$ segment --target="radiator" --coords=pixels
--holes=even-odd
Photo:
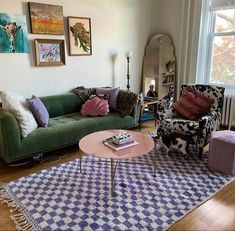
[[[222,110],[222,114],[221,125],[224,126],[228,127],[229,131],[230,130],[234,119],[235,103],[235,95],[233,94],[225,94],[224,99],[224,101]]]

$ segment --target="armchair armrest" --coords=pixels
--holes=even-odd
[[[166,119],[170,119],[173,118],[174,114],[174,109],[173,108],[169,108],[171,109],[160,111],[162,112],[158,112],[159,120],[161,121]]]
[[[214,128],[216,124],[216,129],[218,125],[217,120],[220,119],[221,115],[221,113],[219,112],[213,111],[205,115],[199,119],[199,128],[202,129],[203,129],[213,126],[213,128]]]
[[[199,146],[203,147],[205,145],[209,142],[209,138],[212,131],[217,130],[220,123],[221,113],[219,112],[213,111],[204,116],[199,119],[199,127],[198,142]]]

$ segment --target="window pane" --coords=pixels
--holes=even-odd
[[[235,32],[235,9],[229,9],[227,10],[221,10],[216,12],[215,30],[215,32],[219,33],[220,32]]]
[[[210,78],[210,82],[212,83],[227,84],[231,84],[235,85],[235,36],[215,36],[213,41],[212,58],[211,74]]]

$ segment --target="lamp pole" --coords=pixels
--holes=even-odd
[[[128,51],[127,53],[126,51],[127,65],[127,90],[130,91],[130,82],[129,84],[130,77],[130,73],[129,69],[130,65],[130,58],[132,55],[132,51]]]

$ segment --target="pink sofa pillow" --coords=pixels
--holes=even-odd
[[[83,104],[81,112],[82,115],[99,116],[107,115],[109,111],[109,105],[107,101],[103,99],[97,98],[99,97],[95,97],[89,100],[88,100]]]

